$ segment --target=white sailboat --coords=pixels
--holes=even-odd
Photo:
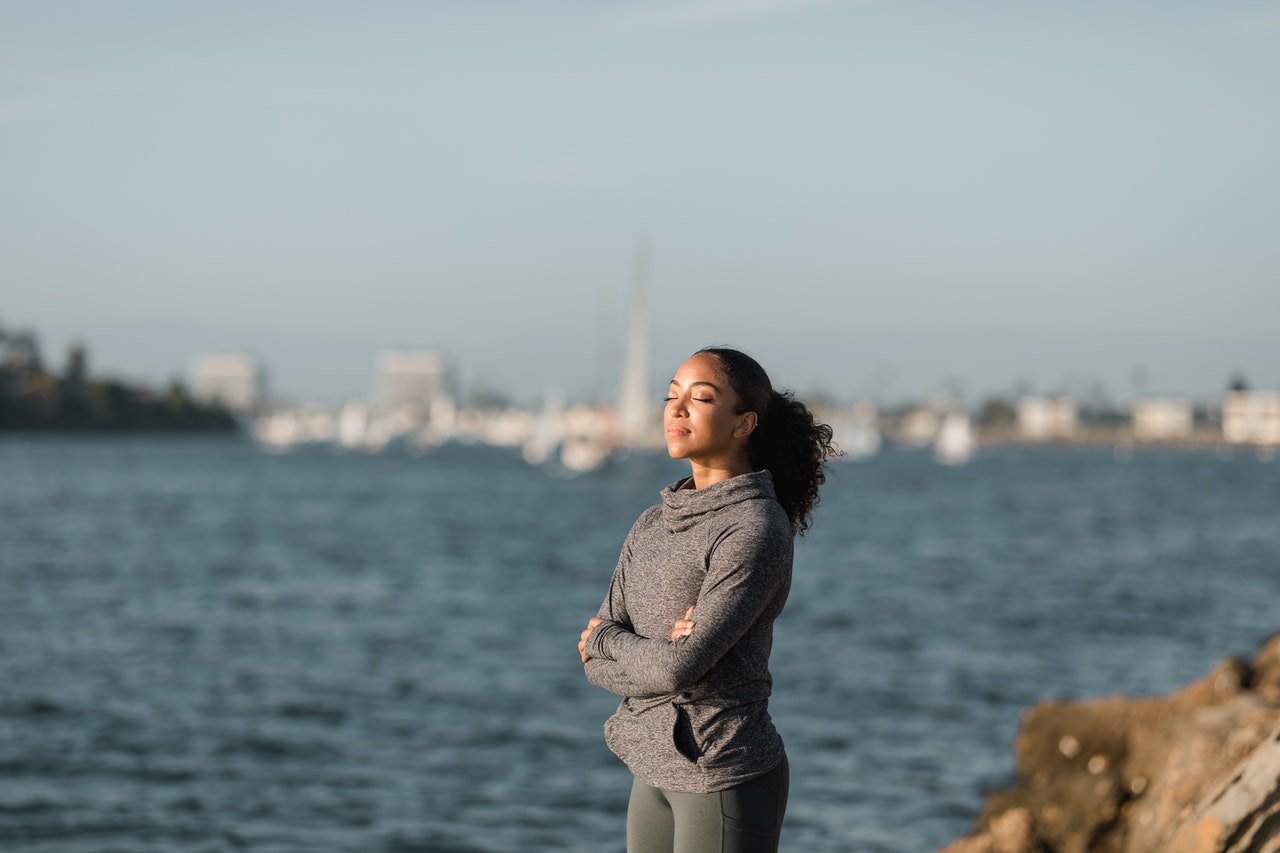
[[[548,391],[544,397],[543,410],[537,426],[532,435],[522,445],[522,456],[526,462],[532,465],[541,465],[548,461],[560,445],[562,440],[561,420],[563,413],[563,398],[558,392]]]
[[[972,457],[976,444],[976,438],[970,417],[965,413],[953,410],[946,413],[943,418],[934,442],[934,451],[935,459],[942,464],[956,466],[966,464]]]
[[[852,461],[870,458],[878,453],[882,447],[883,440],[879,425],[879,414],[877,406],[870,403],[859,403],[832,416],[829,423],[833,431],[833,442],[843,454],[842,459]]]
[[[525,461],[562,473],[579,474],[599,469],[626,452],[654,447],[661,439],[649,387],[649,353],[647,287],[649,264],[649,246],[642,241],[636,244],[635,273],[628,323],[627,347],[615,417],[607,413],[596,412],[584,420],[580,410],[570,424],[566,417],[575,413],[566,409],[560,394],[548,394],[537,426],[523,443],[521,449]]]

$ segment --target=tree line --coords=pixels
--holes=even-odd
[[[45,368],[36,334],[26,330],[8,330],[0,325],[0,430],[73,431],[229,431],[236,428],[236,421],[226,409],[194,400],[178,380],[159,391],[109,378],[96,378],[89,375],[87,349],[79,344],[71,346],[61,373]]]

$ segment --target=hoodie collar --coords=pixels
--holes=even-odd
[[[698,489],[694,489],[690,478],[684,478],[664,488],[661,493],[662,503],[662,518],[670,531],[679,532],[689,529],[716,512],[729,506],[749,500],[764,499],[777,500],[770,471],[764,470],[741,475]]]

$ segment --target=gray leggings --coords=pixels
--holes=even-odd
[[[636,779],[633,783],[627,814],[627,853],[776,853],[788,795],[789,769],[785,754],[778,765],[766,774],[723,791],[704,794],[678,793],[652,787]]]

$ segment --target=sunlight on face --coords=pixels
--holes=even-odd
[[[664,415],[664,427],[669,456],[681,458],[710,467],[725,467],[734,465],[746,458],[746,439],[755,423],[756,413],[738,413],[742,400],[730,386],[716,357],[708,353],[697,353],[681,365],[669,386]]]

